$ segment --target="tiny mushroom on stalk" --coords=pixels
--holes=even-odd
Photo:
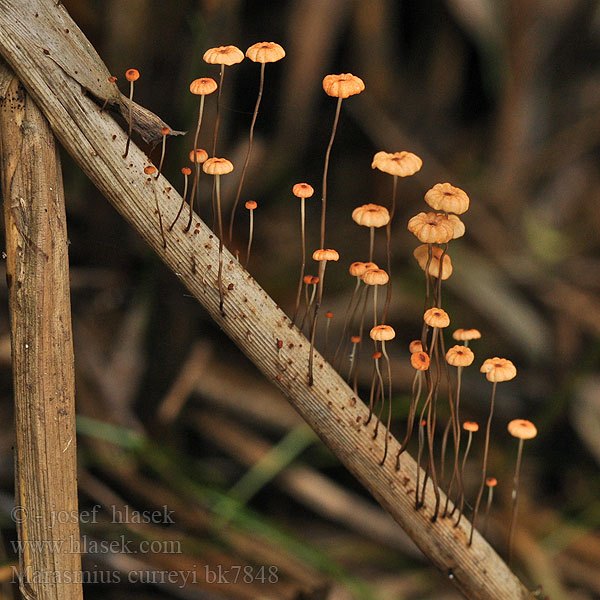
[[[383,465],[387,456],[389,432],[391,423],[392,404],[392,382],[390,361],[386,349],[386,342],[395,338],[395,330],[389,325],[381,324],[373,327],[370,331],[370,337],[376,342],[381,342],[381,348],[387,367],[388,393],[388,415],[385,433],[384,453],[380,464]],[[381,382],[381,375],[379,368],[378,359],[374,363]]]
[[[424,272],[427,269],[429,275],[437,278],[441,276],[441,280],[446,280],[451,276],[453,269],[450,257],[447,253],[442,256],[443,252],[442,248],[435,246],[431,246],[427,244],[422,244],[413,251],[413,255]],[[431,248],[431,260],[429,260],[429,248]],[[441,274],[440,271],[440,263],[442,263]],[[426,266],[429,261],[429,267]]]
[[[245,177],[249,163],[253,145],[254,130],[263,93],[264,87],[265,65],[268,63],[273,63],[278,61],[285,57],[285,52],[282,46],[274,42],[260,42],[254,44],[248,48],[245,55],[253,62],[260,63],[260,78],[258,94],[251,122],[249,134],[249,140],[244,164],[241,173],[236,194],[231,213],[229,231],[229,239],[231,243],[233,233],[233,228],[235,217],[235,213],[240,199]]]
[[[455,187],[448,183],[438,183],[425,193],[425,201],[435,210],[442,211],[448,213],[461,214],[467,211],[469,207],[469,198],[467,194],[459,188]]]
[[[485,373],[487,380],[493,383],[490,410],[487,422],[482,471],[482,477],[473,513],[469,543],[471,545],[478,511],[482,497],[485,485],[485,480],[487,476],[487,464],[491,425],[494,408],[497,383],[511,380],[518,374],[515,366],[510,360],[497,357],[484,360],[479,372]]]
[[[363,282],[367,285],[374,287],[374,326],[377,325],[377,291],[379,286],[386,285],[389,281],[389,276],[386,271],[382,269],[375,268],[366,270],[362,277]]]
[[[512,557],[512,550],[517,514],[517,508],[519,484],[519,478],[522,455],[523,445],[524,440],[533,439],[537,434],[537,429],[532,422],[524,419],[516,419],[509,422],[508,426],[508,430],[511,435],[519,440],[517,459],[513,483],[512,501],[513,500],[511,523],[509,533],[508,549],[509,563]]]
[[[198,147],[198,140],[202,122],[206,96],[211,94],[217,90],[217,84],[214,79],[207,77],[202,77],[194,80],[190,83],[189,90],[194,95],[200,96],[198,119],[194,137],[192,153]],[[192,192],[192,199],[190,203],[191,209],[193,211],[194,199],[198,192],[197,188],[200,169],[199,165],[205,161],[208,155],[202,160],[192,160],[195,164],[195,179]]]
[[[171,224],[168,228],[169,232],[172,230],[180,215],[184,207],[187,195],[188,187],[188,178],[191,173],[191,169],[188,167],[182,167],[181,172],[184,176],[184,191],[182,197],[182,201],[179,209],[175,218]]]
[[[245,206],[248,210],[250,214],[249,219],[249,239],[248,243],[246,261],[244,267],[246,270],[247,268],[250,256],[252,242],[253,236],[254,222],[253,215],[254,211],[257,207],[256,201],[246,201]]]
[[[386,226],[390,221],[390,215],[388,209],[380,205],[369,203],[355,208],[352,213],[352,218],[358,225],[362,226],[369,227],[370,231],[370,240],[369,261],[373,261],[374,237],[374,232],[375,228],[380,228]]]
[[[343,99],[361,93],[365,88],[365,84],[360,78],[349,73],[344,74],[334,74],[325,76],[323,80],[323,89],[327,95],[338,98],[332,131],[325,155],[322,185],[322,203],[321,220],[320,243],[321,247],[325,246],[326,211],[327,201],[327,178],[330,156],[337,128]]]
[[[126,158],[128,154],[131,139],[132,131],[132,112],[133,104],[134,82],[138,80],[140,76],[139,70],[131,68],[126,71],[125,76],[130,83],[129,104],[128,135],[124,155],[123,153],[123,158]]]
[[[310,346],[309,365],[309,385],[313,385],[314,379],[313,377],[314,343],[320,305],[322,301],[323,291],[324,275],[327,262],[331,261],[335,262],[339,261],[339,253],[333,249],[319,249],[313,252],[312,259],[319,262],[317,302],[315,304],[310,337],[311,342]]]
[[[306,265],[306,258],[305,211],[305,200],[313,196],[314,190],[312,186],[307,183],[297,183],[293,186],[292,191],[293,195],[300,199],[301,240],[302,258],[299,281],[296,298],[296,303],[292,319],[290,325],[291,328],[295,323],[299,308],[302,288],[302,284]]]
[[[224,158],[213,157],[206,160],[202,166],[204,173],[215,176],[215,184],[217,204],[217,214],[219,230],[219,258],[218,281],[218,286],[220,299],[219,306],[222,315],[224,316],[223,305],[222,271],[223,230],[222,221],[220,187],[220,176],[233,172],[234,166],[230,161]]]
[[[216,146],[220,117],[220,104],[225,70],[225,66],[231,66],[241,62],[244,58],[243,52],[235,46],[231,45],[226,45],[208,49],[203,56],[203,60],[209,64],[216,64],[220,65],[220,77],[218,86],[218,90],[215,122],[213,135],[212,148],[213,157],[216,153]]]
[[[408,223],[408,230],[416,236],[422,243],[431,244],[443,244],[449,242],[454,237],[454,226],[445,214],[430,212],[427,213],[421,212],[410,219]]]

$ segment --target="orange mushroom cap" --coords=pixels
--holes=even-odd
[[[533,423],[527,420],[521,419],[516,419],[509,422],[508,427],[508,431],[512,436],[522,440],[533,439],[537,434],[537,429]]]
[[[393,339],[395,336],[395,331],[391,326],[382,324],[374,327],[370,330],[370,336],[372,340],[379,341],[387,341]]]
[[[204,61],[210,64],[219,64],[229,66],[239,63],[244,59],[244,54],[240,49],[232,45],[227,45],[225,46],[221,46],[208,49],[203,56]]]
[[[469,207],[469,197],[462,189],[455,187],[448,183],[438,183],[425,193],[425,199],[426,203],[436,210],[458,214],[461,214],[467,211]]]
[[[246,57],[255,62],[264,63],[269,63],[276,62],[285,57],[286,53],[282,46],[274,42],[260,42],[254,44],[247,49],[246,53]]]
[[[323,88],[327,95],[340,98],[344,98],[361,93],[365,89],[365,85],[362,79],[349,73],[344,74],[335,74],[327,75],[323,80]]]
[[[234,167],[232,163],[228,159],[224,158],[211,157],[204,162],[202,166],[203,171],[208,174],[213,175],[222,175],[227,174],[233,171]]]
[[[213,93],[218,88],[217,83],[214,79],[206,77],[201,78],[197,78],[191,82],[189,88],[191,93],[195,95],[200,95],[204,96]]]
[[[293,186],[292,191],[295,196],[299,198],[309,198],[314,194],[314,190],[312,186],[306,183],[298,183]]]
[[[420,170],[422,166],[422,160],[416,155],[410,152],[405,151],[390,153],[384,151],[380,151],[375,154],[372,161],[371,167],[392,175],[402,177],[411,176]]]
[[[379,228],[388,224],[390,220],[390,217],[388,209],[380,205],[369,203],[355,208],[352,213],[352,219],[358,224],[362,226]]]
[[[140,75],[139,71],[137,69],[131,68],[126,71],[125,74],[127,81],[132,82],[133,82],[139,79]]]

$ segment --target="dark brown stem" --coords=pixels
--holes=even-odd
[[[484,489],[487,472],[487,465],[489,444],[492,418],[493,416],[496,388],[497,382],[493,382],[493,384],[490,411],[487,422],[483,461],[482,472],[482,478],[475,505],[472,519],[469,540],[468,544],[471,545],[473,538],[477,516]]]
[[[314,313],[312,321],[310,340],[309,367],[309,385],[312,386],[314,382],[313,361],[314,363],[314,344],[318,318],[319,311],[322,300],[323,292],[323,286],[325,270],[327,261],[323,260],[319,262],[319,269],[318,273],[319,279],[318,285],[317,300],[315,304]]]
[[[338,99],[332,132],[326,152],[322,184],[322,208],[321,221],[320,244],[320,248],[325,248],[325,238],[326,216],[327,188],[327,178],[330,155],[335,136],[340,114],[343,97]]]
[[[128,154],[131,139],[133,123],[132,118],[133,93],[134,91],[134,82],[130,81],[129,107],[129,118],[128,131],[128,135],[126,143],[125,151],[122,158],[126,158]]]
[[[514,534],[516,526],[518,501],[519,478],[523,446],[523,439],[519,439],[517,459],[513,483],[512,500],[513,504],[512,509],[512,514],[509,532],[508,543],[508,563],[510,567],[512,560]]]
[[[292,319],[290,325],[291,328],[295,323],[297,317],[300,304],[301,295],[306,264],[306,247],[305,224],[305,198],[301,198],[301,234],[302,256],[302,260],[295,307]]]
[[[249,140],[247,151],[236,194],[231,213],[229,229],[229,241],[231,244],[233,233],[233,229],[236,211],[240,198],[246,173],[249,163],[252,149],[255,125],[263,93],[264,83],[265,63],[261,63],[259,90],[250,127]]]
[[[175,224],[179,218],[185,204],[188,188],[188,175],[184,173],[184,180],[185,178],[184,186],[184,190],[181,203],[178,211],[175,218],[171,224],[167,229],[171,232]]]

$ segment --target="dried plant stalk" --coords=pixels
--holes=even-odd
[[[0,61],[0,169],[6,233],[6,270],[9,296],[16,437],[16,504],[13,518],[17,525],[18,538],[24,545],[19,557],[19,586],[23,598],[47,598],[51,600],[81,600],[82,584],[68,581],[64,577],[81,572],[80,554],[72,551],[72,542],[79,539],[78,519],[56,519],[56,515],[77,515],[77,506],[74,366],[70,309],[66,220],[60,163],[53,135],[46,120],[10,70]],[[36,545],[41,539],[48,545],[41,549]]]
[[[81,85],[40,50],[42,40],[58,35],[57,19],[80,39],[83,35],[61,6],[50,0],[0,0],[0,51],[35,98],[64,146],[103,194],[174,272],[238,346],[284,394],[325,443],[407,532],[428,558],[469,598],[480,600],[526,599],[532,596],[484,539],[476,532],[472,546],[468,548],[468,522],[455,529],[451,520],[440,518],[432,525],[433,494],[428,492],[422,510],[414,510],[414,492],[417,471],[414,460],[405,452],[400,471],[395,471],[392,459],[382,467],[378,465],[385,443],[381,436],[374,440],[361,425],[368,416],[368,409],[324,359],[315,352],[314,386],[308,386],[307,370],[309,342],[297,329],[289,327],[289,319],[229,253],[224,249],[223,284],[228,311],[225,318],[220,314],[217,284],[218,242],[202,222],[197,236],[178,231],[165,232],[169,246],[164,250],[154,214],[154,199],[151,187],[143,185],[143,169],[147,159],[133,144],[126,162],[120,156],[126,135],[111,118],[92,102],[81,96]],[[163,201],[165,219],[174,219],[181,198],[163,176],[155,183]],[[99,59],[89,44],[80,44],[70,49],[85,48],[85,55],[63,55],[62,62],[69,65],[71,59],[92,69]],[[392,437],[389,441],[389,456],[396,456],[399,445]]]

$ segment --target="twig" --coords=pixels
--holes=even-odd
[[[82,600],[81,583],[51,576],[56,573],[77,573],[81,571],[80,555],[68,549],[68,540],[79,540],[78,519],[56,520],[56,514],[77,515],[77,505],[74,365],[70,309],[66,219],[60,162],[54,138],[46,120],[13,74],[0,59],[0,165],[6,234],[7,275],[11,330],[16,439],[16,501],[13,516],[23,548],[19,553],[19,589],[24,598],[59,598],[67,600]],[[48,545],[41,549],[34,544],[44,539]]]
[[[297,329],[287,327],[289,319],[225,248],[224,253],[224,284],[229,317],[220,315],[216,277],[218,250],[210,231],[201,221],[196,235],[175,231],[165,233],[169,242],[166,251],[155,225],[152,192],[143,185],[134,185],[142,173],[147,157],[133,144],[126,162],[119,153],[125,142],[125,134],[113,120],[90,100],[82,97],[80,85],[41,51],[39,41],[56,36],[57,18],[61,19],[60,28],[78,29],[62,7],[51,0],[0,0],[0,50],[36,100],[65,148],[121,215],[130,223],[199,300],[214,319],[267,377],[285,393],[289,400],[325,443],[403,527],[428,558],[470,599],[523,599],[529,597],[528,591],[484,539],[476,532],[471,548],[467,546],[467,522],[454,529],[450,520],[440,518],[432,525],[432,493],[425,496],[425,506],[416,512],[412,500],[417,469],[414,461],[406,452],[399,472],[395,472],[391,462],[380,468],[377,463],[383,452],[382,435],[375,440],[360,426],[369,411],[341,378],[320,355],[316,354],[314,385],[306,384],[309,342]],[[174,219],[181,198],[162,176],[156,184],[165,188],[164,211],[166,219]],[[398,443],[393,437],[389,442],[391,454],[397,453]],[[195,273],[190,258],[194,254],[196,258]]]

